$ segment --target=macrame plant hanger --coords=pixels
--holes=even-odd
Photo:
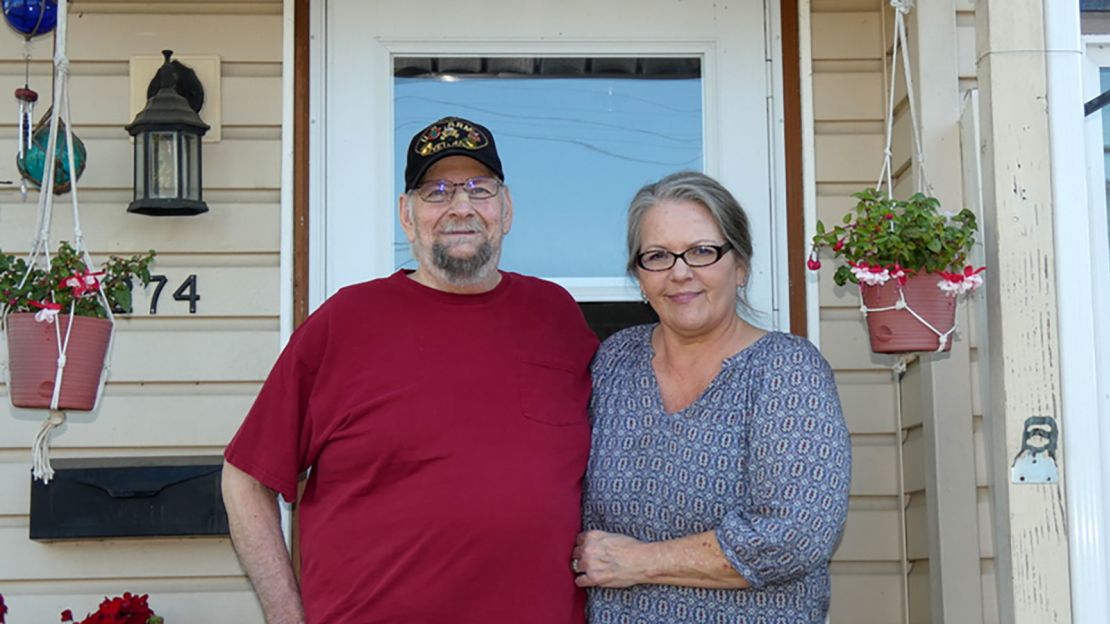
[[[35,238],[27,259],[28,271],[23,277],[19,285],[25,284],[35,266],[50,268],[50,234],[53,210],[56,158],[55,152],[59,126],[63,127],[66,137],[66,156],[69,169],[71,201],[74,227],[74,248],[84,261],[87,275],[94,273],[94,265],[87,248],[80,223],[77,176],[71,120],[69,90],[69,61],[66,50],[67,30],[67,0],[57,2],[57,22],[53,62],[54,68],[54,84],[48,142],[39,196],[39,212]],[[57,352],[57,363],[49,414],[41,426],[33,444],[33,478],[49,483],[54,474],[49,457],[49,448],[52,431],[66,421],[66,413],[58,408],[66,364],[66,355],[76,313],[76,297],[68,310],[68,316],[58,315],[54,323]],[[110,369],[110,359],[115,330],[115,319],[100,280],[95,280],[97,299],[104,309],[111,328],[108,346],[98,386],[94,410],[99,404]],[[9,366],[4,366],[4,375],[11,399],[11,383]],[[10,309],[6,304],[1,311],[5,327]],[[67,319],[63,328],[63,318]]]
[[[915,93],[908,51],[905,17],[913,7],[914,0],[889,0],[895,13],[888,101],[886,113],[885,142],[883,163],[875,189],[881,192],[885,184],[887,199],[893,199],[893,183],[892,148],[895,99],[899,62],[899,48],[902,52],[901,63],[904,75],[914,150],[915,178],[915,192],[926,193],[928,186],[925,173],[925,156],[919,131],[915,99]],[[866,317],[868,313],[896,310],[905,310],[938,337],[937,352],[942,352],[956,329],[956,323],[944,333],[940,331],[907,304],[902,286],[898,284],[898,299],[892,306],[869,308],[861,302],[860,311]],[[895,227],[892,221],[890,227]]]

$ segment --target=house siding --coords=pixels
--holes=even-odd
[[[929,386],[923,382],[919,363],[910,363],[908,373],[897,382],[892,369],[896,358],[871,354],[855,288],[834,286],[831,261],[820,272],[819,292],[821,349],[835,369],[846,416],[852,434],[854,458],[852,495],[846,533],[834,560],[831,622],[933,622],[934,577],[947,571],[930,563],[930,540],[939,539],[930,527],[930,514],[936,514],[927,491],[930,446],[926,438],[926,419],[945,415],[927,413]],[[855,203],[850,193],[875,185],[882,162],[893,14],[887,2],[856,0],[811,0],[811,16],[817,212],[823,223],[836,223]],[[971,411],[966,444],[974,446],[977,495],[970,498],[978,518],[979,571],[985,622],[998,622],[994,588],[990,498],[988,494],[979,359],[979,332],[974,322],[981,297],[966,305],[957,339],[965,343],[971,382],[956,391],[970,396]],[[904,84],[900,78],[896,87],[892,145],[895,197],[906,197],[913,192],[912,134]],[[969,0],[954,1],[959,85],[961,92],[975,87],[974,4]],[[916,53],[912,17],[909,31],[911,54]]]
[[[871,356],[860,318],[858,295],[851,289],[833,285],[831,262],[820,271],[820,348],[834,368],[846,419],[852,435],[853,469],[847,526],[831,567],[833,594],[829,620],[834,623],[902,623],[905,595],[902,548],[903,535],[899,485],[896,392],[889,367]],[[882,157],[884,105],[883,33],[879,3],[821,1],[811,4],[815,166],[818,218],[827,223],[838,223],[841,215],[855,203],[850,194],[875,183]]]
[[[155,249],[160,253],[152,270],[169,278],[154,316],[149,313],[151,290],[136,295],[135,315],[118,319],[111,378],[96,414],[74,413],[53,438],[54,458],[207,455],[220,454],[247,410],[279,350],[279,280],[282,34],[282,2],[264,0],[226,3],[80,3],[69,15],[73,130],[86,143],[89,159],[79,186],[82,228],[94,259]],[[96,540],[44,543],[28,540],[30,446],[44,413],[9,408],[5,388],[0,388],[0,553],[0,590],[10,607],[10,622],[49,621],[67,607],[79,615],[93,610],[104,597],[126,592],[149,593],[152,607],[169,621],[221,624],[261,620],[260,608],[226,538]],[[153,218],[125,213],[132,194],[132,147],[123,126],[129,123],[129,58],[156,55],[163,49],[173,49],[176,56],[219,56],[221,73],[222,140],[204,144],[204,195],[211,212],[188,218]],[[0,189],[0,250],[26,252],[38,213],[35,192],[23,203],[16,188]],[[24,83],[23,42],[13,34],[0,38],[0,89],[9,92]],[[36,116],[45,111],[50,96],[51,40],[46,37],[33,41],[30,85],[41,94]],[[73,237],[68,195],[56,198],[52,241]],[[0,118],[0,153],[15,154],[15,105],[7,118]],[[188,275],[197,275],[196,314],[171,294]],[[0,179],[19,180],[13,157],[0,159]]]

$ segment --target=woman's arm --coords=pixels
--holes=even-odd
[[[647,543],[622,535],[600,531],[587,531],[579,534],[573,554],[579,574],[575,583],[580,587],[626,587],[638,584],[659,584],[721,589],[740,589],[748,587],[748,583],[726,559],[713,530],[667,541]]]

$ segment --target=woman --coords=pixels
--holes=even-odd
[[[828,563],[845,521],[850,475],[850,445],[830,367],[811,343],[786,333],[761,331],[736,313],[747,306],[742,294],[750,272],[752,249],[747,217],[733,196],[715,180],[695,172],[676,173],[641,189],[630,205],[628,219],[628,266],[660,320],[658,324],[628,328],[604,342],[593,363],[593,438],[584,499],[584,527],[571,558],[579,586],[589,588],[589,622],[824,622],[829,602]]]

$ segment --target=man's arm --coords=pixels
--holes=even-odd
[[[225,461],[222,474],[222,494],[228,517],[232,541],[240,561],[255,589],[268,624],[303,624],[305,620],[300,594],[281,530],[280,515],[275,492],[245,472]]]

